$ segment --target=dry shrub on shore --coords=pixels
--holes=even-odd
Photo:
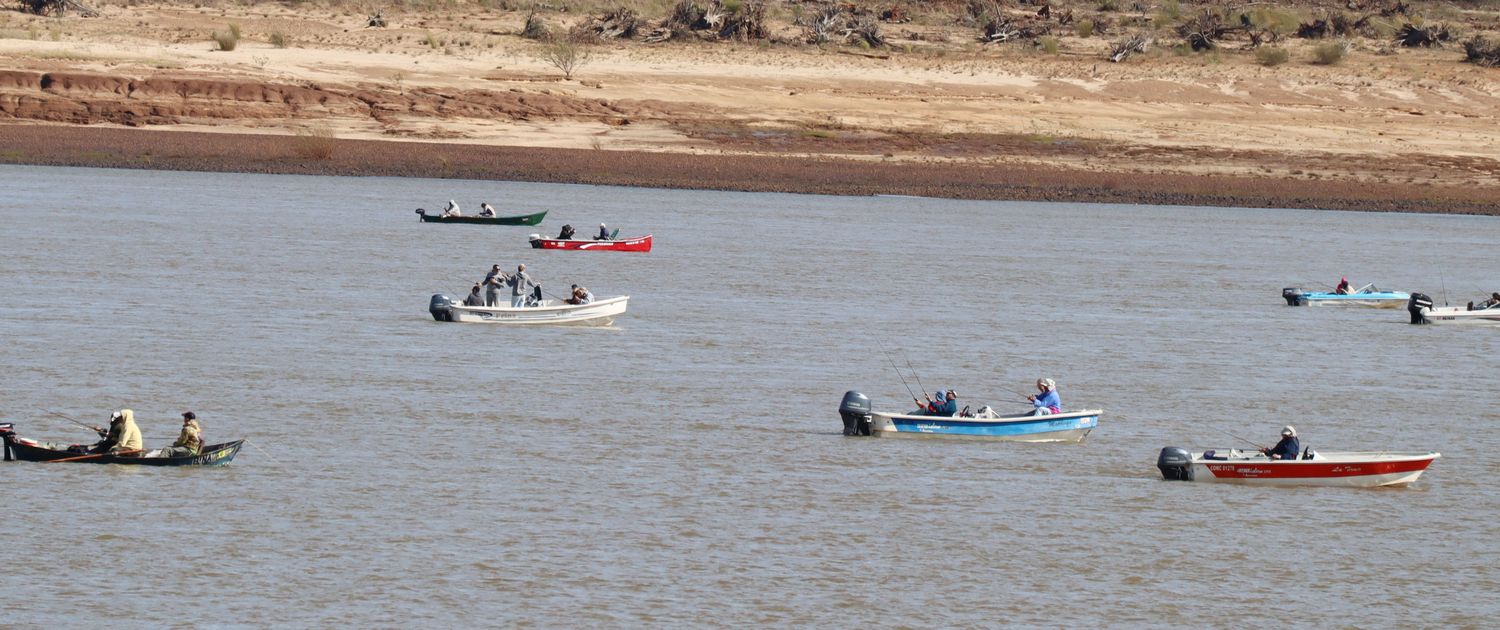
[[[528,15],[523,28],[520,34],[521,37],[538,41],[548,41],[552,39],[552,34],[551,30],[537,13],[533,12]]]
[[[1284,64],[1290,59],[1290,53],[1286,50],[1282,48],[1272,47],[1262,47],[1256,49],[1255,54],[1256,63],[1263,66],[1272,67]]]
[[[588,63],[591,58],[591,51],[582,44],[562,38],[558,38],[544,46],[538,54],[538,58],[563,72],[566,79],[571,79],[575,72]]]
[[[1466,54],[1465,62],[1487,67],[1500,67],[1500,43],[1494,43],[1481,36],[1476,36],[1462,43]]]
[[[228,32],[213,32],[213,40],[216,44],[218,50],[225,51],[234,51],[240,38],[240,30],[237,24],[232,23],[228,25]]]
[[[296,155],[303,158],[321,160],[328,160],[332,158],[337,146],[337,137],[332,128],[326,124],[319,124],[309,127],[297,129],[292,140],[292,147]]]
[[[1342,61],[1347,51],[1346,44],[1342,42],[1326,42],[1314,46],[1312,50],[1312,63],[1319,65],[1335,65]]]

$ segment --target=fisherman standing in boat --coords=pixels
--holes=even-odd
[[[481,287],[480,283],[475,283],[472,288],[470,293],[464,301],[464,306],[475,307],[480,307],[485,306],[485,302],[482,296],[480,295]]]
[[[509,283],[512,289],[512,297],[511,306],[514,308],[521,308],[525,305],[526,297],[531,287],[537,284],[529,275],[525,273],[525,264],[519,264],[516,273],[510,276]]]
[[[481,203],[481,210],[478,216],[484,218],[496,218],[496,213],[494,208],[487,203]]]
[[[143,447],[143,439],[140,431],[133,418],[133,410],[127,409],[122,409],[113,413],[108,430],[100,427],[92,427],[100,436],[102,440],[89,449],[89,453],[112,453],[139,452]]]
[[[1042,378],[1035,382],[1040,394],[1027,396],[1028,400],[1033,404],[1034,408],[1030,415],[1037,416],[1061,413],[1060,399],[1057,393],[1055,381],[1049,378]]]
[[[450,199],[442,214],[443,217],[461,217],[461,211],[458,205],[455,201]]]
[[[201,428],[197,422],[195,412],[190,411],[182,413],[183,423],[180,435],[172,445],[162,449],[155,454],[159,457],[186,457],[199,455],[203,444],[201,436]]]
[[[594,240],[610,240],[610,233],[605,223],[601,222],[599,226],[599,233]]]
[[[485,288],[485,307],[499,307],[499,293],[500,287],[508,285],[509,276],[499,269],[501,268],[499,264],[494,264],[482,283]]]
[[[1300,452],[1300,446],[1296,431],[1291,425],[1282,428],[1280,441],[1272,448],[1262,448],[1261,452],[1276,460],[1296,460]]]

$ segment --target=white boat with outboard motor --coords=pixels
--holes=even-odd
[[[869,398],[857,391],[847,391],[838,409],[844,424],[844,434],[852,436],[896,437],[930,437],[1028,442],[1081,442],[1097,425],[1101,410],[1085,410],[1038,416],[1018,414],[1002,415],[985,406],[970,415],[943,416],[914,413],[890,413],[873,411]]]
[[[1500,304],[1491,300],[1469,303],[1462,307],[1435,306],[1431,297],[1421,293],[1413,293],[1407,305],[1411,324],[1472,324],[1500,326]]]
[[[1347,294],[1331,292],[1307,291],[1297,287],[1288,287],[1283,289],[1283,299],[1291,306],[1326,305],[1343,305],[1379,308],[1398,308],[1409,300],[1411,294],[1399,291],[1380,290],[1372,284],[1368,284],[1358,290]]]
[[[629,295],[594,300],[586,304],[569,304],[562,301],[549,299],[532,301],[536,305],[517,308],[508,306],[496,307],[467,306],[444,295],[438,294],[431,297],[429,311],[436,321],[444,322],[487,323],[517,325],[558,325],[562,324],[604,326],[610,325],[616,317],[626,312]]]
[[[1371,487],[1408,485],[1415,482],[1434,460],[1441,456],[1436,452],[1321,452],[1306,448],[1299,459],[1273,459],[1259,451],[1235,449],[1213,449],[1194,454],[1180,447],[1166,447],[1160,452],[1157,465],[1165,480],[1231,483],[1277,486],[1316,486]]]

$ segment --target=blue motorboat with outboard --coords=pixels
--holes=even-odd
[[[1295,287],[1284,288],[1282,296],[1289,306],[1327,305],[1347,305],[1380,308],[1400,308],[1405,306],[1412,295],[1406,292],[1381,290],[1371,285],[1367,285],[1356,292],[1346,293],[1308,291]]]
[[[848,391],[839,406],[844,426],[844,434],[883,437],[933,437],[1027,442],[1080,442],[1096,427],[1102,410],[1067,411],[1055,414],[1037,416],[1024,414],[1002,415],[985,406],[973,413],[948,416],[914,413],[889,413],[873,411],[869,398],[857,391]]]

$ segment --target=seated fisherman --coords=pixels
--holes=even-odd
[[[1291,426],[1285,426],[1281,432],[1281,439],[1273,448],[1264,448],[1260,451],[1275,460],[1294,460],[1299,457],[1300,446],[1295,429]]]
[[[482,307],[486,305],[484,297],[481,294],[481,283],[475,283],[470,293],[463,303],[464,306],[475,306]]]
[[[601,223],[599,226],[599,231],[598,235],[593,240],[610,240],[610,233],[605,223]]]
[[[496,218],[496,213],[494,208],[487,203],[481,203],[481,210],[478,216],[485,218]]]
[[[1475,310],[1483,310],[1493,308],[1500,306],[1500,292],[1493,292],[1490,298],[1476,305]]]
[[[1035,382],[1040,394],[1027,396],[1034,408],[1030,415],[1037,416],[1061,413],[1060,399],[1056,390],[1055,380],[1048,378],[1042,378]]]
[[[569,240],[573,238],[575,231],[573,227],[569,224],[565,224],[562,228],[556,240]]]
[[[196,414],[190,411],[182,414],[183,424],[180,435],[174,443],[169,447],[161,449],[155,456],[162,457],[186,457],[199,455],[203,444],[201,436],[201,428],[196,421]]]
[[[101,436],[102,440],[94,445],[88,452],[92,453],[111,453],[132,454],[143,449],[143,439],[140,431],[133,418],[133,411],[129,409],[122,409],[112,414],[110,425],[108,430],[98,427],[91,427]]]
[[[455,201],[450,199],[447,206],[443,209],[442,217],[458,217],[462,216],[461,211],[458,205]]]
[[[1354,292],[1349,281],[1343,276],[1335,289],[1334,293],[1344,295],[1350,294]]]

